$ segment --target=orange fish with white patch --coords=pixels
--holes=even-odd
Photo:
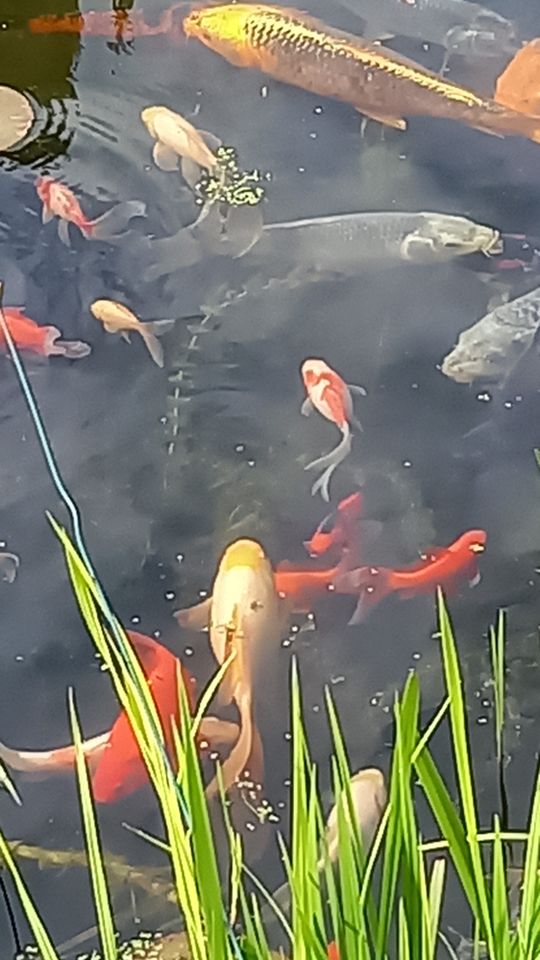
[[[301,369],[301,374],[307,395],[300,412],[307,417],[315,409],[324,417],[336,425],[342,434],[342,439],[338,446],[328,454],[313,461],[305,466],[305,470],[323,468],[323,472],[313,485],[311,491],[313,496],[320,491],[323,499],[328,502],[330,498],[329,485],[331,477],[337,466],[344,460],[351,450],[351,426],[362,430],[361,423],[354,417],[352,395],[356,393],[365,396],[366,392],[363,387],[347,384],[324,360],[311,358],[303,362]]]
[[[60,239],[66,246],[70,246],[69,224],[76,226],[85,238],[92,240],[112,240],[121,237],[125,232],[131,219],[145,216],[146,206],[142,201],[126,201],[115,205],[112,209],[95,219],[88,218],[71,188],[49,176],[40,176],[36,181],[36,191],[42,203],[42,221],[45,225],[56,216],[58,220],[58,234]]]

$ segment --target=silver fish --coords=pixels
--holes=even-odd
[[[500,14],[481,5],[467,0],[415,0],[411,3],[400,0],[338,0],[339,4],[362,18],[366,25],[362,35],[367,39],[383,39],[391,35],[400,35],[434,43],[445,48],[448,55],[457,54],[466,56],[489,57],[515,53],[518,48],[515,25]]]
[[[441,368],[444,375],[459,383],[470,384],[479,378],[494,381],[504,381],[522,357],[532,345],[540,324],[540,286],[532,291],[491,311],[460,334],[457,344],[443,360]]]

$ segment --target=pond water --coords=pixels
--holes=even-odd
[[[364,426],[332,481],[332,505],[363,485],[369,563],[405,566],[429,546],[446,546],[471,527],[488,532],[480,585],[470,592],[463,580],[450,602],[466,675],[482,814],[489,819],[497,799],[486,632],[499,607],[507,607],[510,723],[507,746],[511,822],[522,826],[535,771],[540,710],[537,678],[540,556],[540,475],[531,450],[540,440],[539,358],[534,346],[503,385],[458,384],[441,375],[440,364],[462,331],[485,313],[495,290],[484,259],[425,266],[372,264],[352,277],[257,288],[233,303],[194,345],[189,327],[221,290],[242,287],[260,267],[253,252],[240,260],[210,258],[152,281],[143,279],[154,255],[147,238],[172,236],[196,215],[191,195],[178,175],[161,171],[152,163],[152,142],[139,117],[144,106],[163,103],[237,148],[242,168],[266,171],[265,223],[356,211],[431,210],[463,215],[508,233],[540,236],[539,146],[520,138],[499,139],[451,122],[424,117],[411,120],[406,133],[362,124],[352,107],[277,82],[253,70],[238,70],[194,40],[164,34],[122,43],[112,35],[30,32],[30,18],[74,12],[73,3],[60,0],[0,4],[0,81],[30,94],[39,110],[37,136],[0,159],[1,236],[0,269],[7,305],[23,305],[28,315],[92,346],[91,356],[77,362],[27,359],[27,369],[65,480],[80,506],[92,558],[124,625],[157,637],[185,660],[201,688],[214,670],[206,635],[182,632],[171,614],[210,588],[223,547],[241,535],[261,540],[273,562],[309,563],[302,545],[330,508],[310,492],[312,477],[302,466],[333,446],[335,429],[318,416],[300,416],[304,393],[298,370],[306,357],[322,357],[347,380],[368,390],[355,406]],[[44,464],[10,361],[2,360],[0,536],[22,561],[14,584],[0,583],[2,614],[0,739],[12,746],[46,750],[69,741],[65,689],[74,685],[86,736],[108,729],[117,712],[114,697],[81,626],[45,510],[65,519]],[[288,676],[291,652],[299,657],[309,735],[328,798],[328,736],[323,702],[324,686],[332,686],[354,767],[389,764],[392,697],[412,667],[420,672],[426,718],[440,700],[441,680],[432,596],[387,598],[359,626],[348,626],[355,599],[327,596],[315,606],[315,622],[295,615],[275,660],[274,681],[254,691],[266,758],[264,792],[282,823],[261,825],[239,801],[235,815],[245,834],[248,853],[270,888],[281,880],[273,833],[288,818]],[[49,849],[81,848],[81,831],[74,779],[69,776],[32,781],[17,776],[23,807],[0,795],[2,828],[9,837]],[[74,230],[70,249],[61,243],[53,223],[43,225],[34,180],[45,173],[69,185],[93,217],[121,200],[144,200],[148,215],[115,244],[87,241]],[[82,870],[43,871],[30,860],[24,873],[58,943],[93,924],[88,887]],[[160,825],[150,788],[100,810],[105,848],[136,863],[159,864],[159,857],[121,826],[125,822],[156,832]],[[143,319],[175,318],[174,329],[164,336],[165,369],[153,365],[140,337],[130,345],[105,333],[88,310],[97,297],[123,300]],[[489,94],[508,58],[451,59],[449,78]],[[529,0],[491,0],[491,8],[513,19],[523,39],[540,35],[540,13]],[[168,919],[122,889],[116,891],[124,933]],[[360,33],[359,19],[336,0],[309,0],[309,11],[335,26]],[[441,66],[441,48],[398,37],[390,45],[436,70]],[[539,285],[534,257],[531,271],[509,270],[503,279],[512,297]],[[133,8],[157,24],[166,3],[144,0]],[[9,927],[0,910],[0,944],[11,944]]]

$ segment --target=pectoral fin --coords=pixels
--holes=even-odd
[[[407,121],[403,118],[380,114],[370,111],[363,107],[357,107],[356,109],[361,115],[382,125],[391,127],[403,131],[407,129]]]
[[[131,343],[130,334],[129,332],[125,330],[121,330],[120,335],[123,340],[129,344]],[[114,328],[113,330],[109,330],[109,332],[114,332]]]
[[[314,409],[313,403],[308,396],[304,401],[301,407],[301,411],[300,411],[303,416],[310,416]]]
[[[163,171],[170,172],[178,169],[179,165],[179,157],[171,148],[167,147],[158,141],[155,144],[153,150],[153,158],[157,167]]]
[[[205,630],[208,626],[210,617],[212,601],[212,596],[192,607],[179,610],[174,613],[174,617],[182,628],[190,629],[196,631],[200,631]]]
[[[44,203],[43,204],[41,218],[43,224],[49,223],[53,218],[53,214],[48,204]]]

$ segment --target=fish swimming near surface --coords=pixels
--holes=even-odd
[[[309,555],[314,558],[320,557],[330,551],[350,549],[358,535],[358,528],[363,508],[363,495],[361,491],[356,492],[341,500],[336,509],[326,516],[319,524],[309,540],[304,541],[304,546]]]
[[[183,3],[177,3],[161,12],[158,20],[153,23],[147,23],[142,12],[130,9],[129,14],[123,11],[114,12],[103,10],[88,10],[83,13],[57,14],[45,14],[28,19],[29,32],[35,34],[79,34],[83,36],[102,36],[117,39],[119,34],[125,45],[135,38],[167,35],[169,40],[184,41],[181,20],[185,9]]]
[[[111,729],[83,742],[82,748],[91,773],[94,798],[99,803],[107,804],[119,801],[148,783],[148,774],[127,714],[122,710]],[[180,724],[178,678],[181,673],[190,705],[193,706],[194,686],[188,671],[172,653],[152,638],[129,630],[128,635],[136,651],[153,696],[163,729],[164,741],[171,763],[175,764],[175,755],[172,726]],[[75,749],[72,744],[51,750],[34,751],[16,750],[0,743],[0,758],[8,767],[36,778],[72,772],[75,762]],[[237,725],[211,717],[203,717],[199,731],[200,739],[215,746],[229,744],[238,737]]]
[[[21,307],[13,307],[5,306],[2,310],[10,334],[16,346],[21,350],[47,357],[52,356],[62,356],[72,360],[84,358],[92,352],[89,344],[83,341],[75,340],[70,341],[61,339],[62,335],[57,327],[50,325],[41,325],[26,315]],[[7,342],[0,328],[0,349],[7,352]]]
[[[336,592],[349,594],[356,591],[359,596],[358,604],[349,624],[360,624],[378,603],[388,595],[395,593],[402,599],[408,599],[422,593],[431,593],[439,586],[452,589],[460,579],[467,579],[472,587],[479,582],[478,556],[485,551],[487,536],[484,530],[469,530],[446,548],[435,548],[423,554],[419,562],[405,568],[394,569],[385,567],[365,566],[347,572],[335,580]]]
[[[162,335],[169,331],[174,325],[174,320],[148,321],[143,323],[128,307],[116,301],[104,299],[100,299],[93,302],[90,306],[90,310],[93,316],[102,323],[105,330],[112,334],[118,334],[130,344],[130,333],[138,333],[143,340],[152,358],[159,368],[164,368],[164,357],[163,348],[158,339],[158,335]]]
[[[183,117],[164,106],[150,106],[141,111],[141,119],[155,141],[153,152],[153,160],[161,170],[168,171],[180,169],[185,180],[192,188],[200,180],[202,168],[212,172],[216,165],[216,157],[214,151],[221,145],[221,141],[211,133],[197,129]]]
[[[532,291],[497,307],[460,334],[456,345],[443,359],[441,369],[443,374],[456,382],[469,384],[479,379],[504,382],[522,357],[533,345],[540,323],[540,286]]]
[[[234,3],[193,10],[183,21],[186,36],[196,38],[236,66],[258,69],[281,81],[290,83],[317,94],[331,97],[351,104],[366,117],[401,130],[406,128],[406,116],[428,116],[458,121],[490,134],[522,136],[540,143],[540,123],[538,118],[525,116],[450,81],[392,50],[386,50],[359,37],[330,27],[323,22],[296,9],[263,4]]]
[[[75,225],[88,240],[114,240],[124,235],[131,219],[145,216],[146,206],[143,202],[135,200],[127,201],[117,204],[113,208],[97,218],[92,220],[85,215],[77,198],[71,188],[49,176],[40,176],[36,181],[36,191],[42,203],[42,221],[45,225],[56,216],[58,220],[58,234],[61,240],[66,246],[70,246],[69,223]]]
[[[363,19],[365,26],[361,33],[364,39],[384,39],[391,35],[405,36],[443,46],[446,51],[445,66],[450,56],[454,54],[478,58],[489,57],[499,57],[516,52],[518,43],[515,25],[499,13],[471,0],[388,0],[338,0],[338,4]]]
[[[236,743],[222,766],[223,782],[226,790],[238,782],[248,770],[252,782],[261,783],[263,762],[261,741],[254,721],[254,693],[259,664],[265,654],[279,648],[282,631],[283,613],[276,588],[272,567],[261,545],[254,540],[240,539],[229,545],[221,558],[213,587],[212,596],[194,607],[179,611],[175,615],[181,626],[196,629],[209,628],[210,643],[217,661],[221,666],[233,654],[233,659],[221,684],[219,694],[222,703],[236,703],[240,719],[240,734]],[[206,789],[210,798],[217,794],[217,780]]]
[[[328,454],[313,461],[305,466],[305,470],[323,468],[323,472],[313,485],[311,492],[314,496],[319,490],[324,501],[329,502],[329,482],[334,471],[351,451],[351,425],[362,431],[361,424],[354,417],[351,392],[366,396],[366,392],[363,387],[347,384],[323,359],[308,359],[302,364],[301,373],[307,395],[301,409],[302,414],[308,417],[314,408],[324,417],[335,424],[342,433],[342,439],[338,446]]]
[[[501,105],[529,115],[540,116],[540,38],[535,38],[521,48],[506,67],[497,80],[495,95],[495,100]]]

